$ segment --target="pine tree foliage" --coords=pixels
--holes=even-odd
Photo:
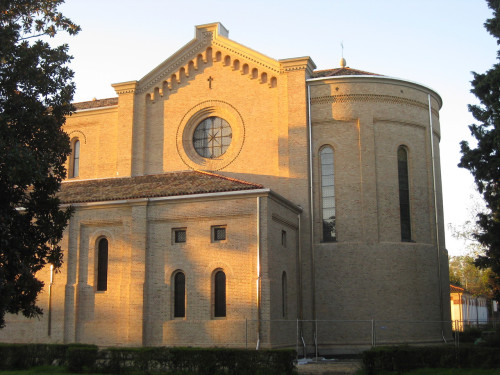
[[[485,247],[485,254],[477,257],[475,263],[482,268],[490,268],[492,272],[491,281],[495,298],[500,301],[500,64],[496,62],[490,70],[483,74],[473,73],[472,92],[480,100],[480,105],[469,105],[469,110],[479,123],[468,126],[472,135],[477,141],[477,145],[472,149],[466,140],[461,142],[462,157],[459,166],[468,169],[474,177],[478,190],[485,200],[487,211],[479,214],[477,223],[480,230],[475,235],[476,239]],[[488,5],[493,11],[493,18],[486,20],[485,27],[497,40],[497,44],[500,44],[500,21],[499,17],[500,5],[500,0],[487,0]],[[500,59],[500,51],[497,51],[497,58]]]
[[[80,29],[57,10],[64,0],[0,0],[0,328],[5,327],[5,313],[21,313],[27,317],[39,316],[42,312],[35,300],[45,284],[37,278],[37,272],[48,264],[52,264],[56,269],[61,266],[62,254],[59,243],[71,213],[69,209],[61,209],[56,194],[66,174],[64,165],[70,150],[68,135],[61,129],[66,117],[71,113],[74,88],[72,81],[73,73],[69,68],[68,46],[51,47],[47,40],[61,30],[75,35]]]

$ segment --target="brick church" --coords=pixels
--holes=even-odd
[[[345,59],[339,68],[318,71],[310,56],[276,60],[231,40],[223,24],[215,23],[195,27],[195,38],[139,80],[113,84],[117,97],[75,103],[76,111],[64,125],[71,139],[72,153],[60,194],[63,205],[75,207],[63,239],[64,265],[58,274],[47,267],[39,273],[46,286],[37,303],[45,310],[42,319],[27,320],[19,316],[7,316],[7,327],[0,332],[2,342],[92,343],[102,346],[213,346],[272,348],[306,346],[308,351],[316,344],[323,352],[369,344],[376,332],[377,342],[394,343],[440,342],[451,334],[450,319],[447,253],[445,249],[439,155],[441,96],[422,84],[345,67]]]

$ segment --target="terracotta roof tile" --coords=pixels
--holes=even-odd
[[[91,109],[105,107],[113,106],[118,104],[118,97],[113,97],[115,98],[98,99],[90,101],[74,103],[73,104],[76,109],[76,110]]]
[[[88,180],[80,181],[76,180],[63,182],[58,196],[63,204],[106,201],[128,199],[162,197],[197,194],[260,189],[264,186],[211,173],[196,171],[186,171],[184,172],[174,172],[162,174],[131,177]]]
[[[348,68],[350,67],[346,67],[342,68],[339,68],[323,70],[314,71],[311,78],[319,78],[336,76],[357,75],[365,75],[382,76],[382,75],[374,73]]]
[[[463,288],[456,286],[450,284],[450,293],[465,293],[465,290]]]

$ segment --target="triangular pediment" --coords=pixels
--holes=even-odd
[[[195,74],[203,64],[218,62],[225,64],[232,64],[233,69],[243,69],[245,74],[263,74],[270,79],[280,74],[280,62],[242,45],[228,38],[228,30],[220,23],[205,24],[195,27],[195,38],[188,43],[154,69],[140,80],[135,91],[139,93],[154,93],[172,85],[172,81],[180,82],[184,76],[188,77]]]

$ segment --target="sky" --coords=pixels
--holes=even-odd
[[[440,112],[441,138],[440,146],[444,199],[444,224],[458,226],[473,218],[470,212],[478,193],[474,189],[473,179],[469,171],[456,167],[460,159],[460,141],[467,140],[474,144],[467,126],[475,122],[468,110],[468,104],[477,104],[477,99],[470,93],[472,72],[483,73],[496,62],[497,42],[484,28],[483,23],[493,15],[484,0],[286,0],[202,0],[179,1],[165,0],[67,0],[60,10],[83,29],[75,37],[57,36],[53,43],[68,43],[74,59],[71,66],[75,73],[76,93],[74,98],[76,102],[117,96],[110,84],[138,80],[194,38],[195,26],[220,21],[229,31],[229,38],[275,59],[310,56],[319,69],[338,68],[342,53],[349,67],[417,82],[433,89],[443,98],[443,105]],[[450,255],[462,255],[467,251],[464,243],[453,238],[447,228],[446,245]]]

